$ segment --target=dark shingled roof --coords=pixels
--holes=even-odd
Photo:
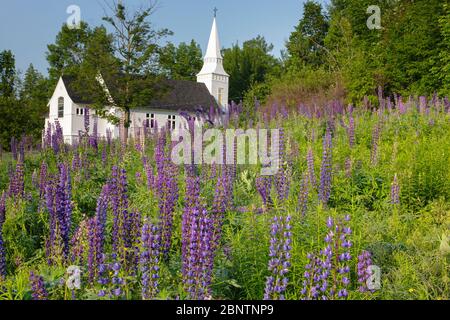
[[[198,83],[193,81],[179,80],[163,80],[162,83],[164,94],[150,102],[149,106],[141,106],[156,109],[194,112],[202,107],[204,111],[208,111],[210,107],[219,108],[219,107],[215,99],[210,93],[208,89],[204,83]],[[73,85],[75,77],[64,75],[62,78],[68,93],[73,102],[79,104],[88,104],[93,102],[91,101],[87,101],[79,94],[74,90]]]

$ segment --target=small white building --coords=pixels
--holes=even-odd
[[[198,116],[200,109],[207,114],[211,107],[223,112],[228,110],[229,75],[224,70],[216,18],[214,18],[203,67],[197,76],[197,82],[181,80],[165,80],[166,94],[145,106],[131,110],[131,125],[128,133],[133,136],[137,128],[142,128],[145,124],[151,129],[157,127],[169,126],[172,130],[187,125],[185,118],[180,115],[180,110],[196,118],[196,121],[203,121]],[[72,144],[77,143],[80,132],[85,132],[84,122],[85,118],[85,110],[89,108],[90,102],[83,100],[73,87],[74,77],[62,76],[57,83],[55,90],[48,104],[49,114],[45,121],[45,133],[49,125],[54,127],[57,120],[61,126],[63,131],[65,143]],[[119,126],[113,124],[102,118],[97,117],[92,110],[89,115],[90,121],[89,134],[93,134],[94,120],[97,124],[97,133],[99,137],[106,137],[109,131],[112,138],[119,138]],[[115,111],[115,107],[110,107],[108,111],[113,114],[120,115],[120,111]]]

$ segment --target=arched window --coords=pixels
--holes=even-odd
[[[63,118],[64,116],[64,98],[62,97],[61,96],[58,100],[58,118]]]

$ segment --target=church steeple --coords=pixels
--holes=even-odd
[[[206,84],[212,96],[214,96],[220,106],[224,109],[226,109],[228,105],[228,98],[229,76],[224,69],[223,64],[223,58],[221,52],[221,48],[218,29],[217,26],[216,16],[217,8],[214,11],[214,17],[209,40],[208,45],[204,59],[204,64],[202,69],[197,76],[197,81]]]

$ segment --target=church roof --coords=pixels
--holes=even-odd
[[[226,76],[229,76],[224,69],[223,64],[223,58],[221,52],[221,47],[220,43],[218,30],[217,25],[216,18],[214,18],[211,31],[207,49],[204,59],[204,64],[202,69],[197,76],[209,74],[214,74]]]
[[[178,110],[194,112],[197,111],[201,108],[206,111],[212,106],[218,109],[218,105],[215,99],[210,93],[208,89],[204,83],[200,83],[184,80],[173,80],[167,79],[161,81],[161,87],[163,88],[164,94],[156,99],[152,100],[147,106],[141,106],[156,109],[180,111]],[[93,102],[88,99],[83,99],[82,95],[78,94],[74,88],[75,77],[64,75],[62,78],[67,91],[73,102],[77,104],[89,104]]]

